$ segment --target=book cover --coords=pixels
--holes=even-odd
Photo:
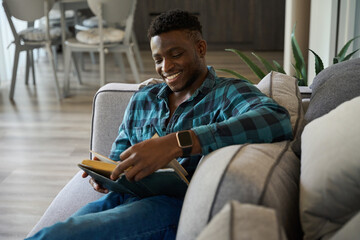
[[[124,173],[122,173],[116,181],[111,180],[110,177],[111,173],[118,163],[110,159],[97,153],[92,151],[92,153],[101,161],[89,160],[83,160],[78,166],[92,177],[104,187],[112,191],[131,194],[141,198],[158,195],[166,195],[174,197],[184,197],[189,183],[186,177],[187,173],[185,169],[175,159],[170,162],[166,168],[160,169],[139,181],[128,181]]]

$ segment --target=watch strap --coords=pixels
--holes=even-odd
[[[182,148],[183,153],[182,157],[187,157],[191,156],[192,146],[190,147],[186,147]]]

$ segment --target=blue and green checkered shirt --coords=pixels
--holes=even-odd
[[[179,158],[178,160],[187,170],[190,174],[194,172],[201,157],[219,148],[235,144],[252,143],[265,143],[289,139],[293,136],[288,111],[279,105],[275,101],[261,93],[256,87],[243,80],[217,77],[213,68],[208,66],[208,74],[201,87],[196,90],[192,96],[177,108],[166,126],[166,121],[169,117],[168,97],[171,92],[170,88],[164,83],[151,85],[144,88],[135,93],[131,99],[125,112],[123,121],[120,126],[118,136],[112,146],[110,158],[116,161],[120,160],[119,155],[130,146],[150,138],[156,133],[161,136],[182,130],[192,129],[199,139],[202,149],[202,155],[198,155],[187,158]]]

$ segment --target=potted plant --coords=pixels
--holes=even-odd
[[[275,71],[286,74],[286,73],[282,67],[277,61],[273,60],[271,63],[262,57],[252,52],[251,53],[259,63],[263,65],[266,71],[265,73],[258,65],[242,52],[238,50],[234,49],[225,49],[225,51],[229,51],[234,53],[239,56],[260,80],[268,73],[272,71]],[[298,86],[307,86],[308,81],[307,76],[307,67],[300,48],[296,39],[295,34],[295,25],[291,35],[291,43],[295,64],[292,65],[295,71],[295,75],[294,77],[298,79]],[[359,49],[357,49],[349,54],[346,55],[349,47],[354,40],[360,37],[360,36],[357,36],[348,41],[343,47],[340,51],[333,59],[333,64],[345,61],[350,59]],[[312,52],[315,58],[315,71],[316,75],[322,71],[325,68],[321,59],[313,50],[309,49],[310,52]],[[220,71],[228,73],[234,76],[251,82],[251,81],[239,73],[233,70],[227,69],[217,69]]]

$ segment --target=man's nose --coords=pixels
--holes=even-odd
[[[169,59],[164,59],[163,62],[162,70],[163,72],[167,72],[171,71],[171,70],[173,67],[174,66],[173,62]]]

